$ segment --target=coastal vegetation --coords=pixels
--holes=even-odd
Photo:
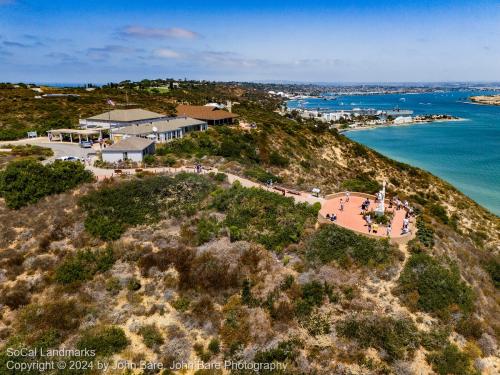
[[[195,359],[207,361],[239,360],[287,364],[287,373],[341,373],[412,374],[421,366],[440,374],[472,374],[489,366],[497,357],[498,311],[498,218],[475,204],[457,190],[423,170],[391,160],[344,137],[335,130],[309,119],[297,119],[276,113],[283,101],[266,95],[258,84],[181,83],[180,89],[153,90],[167,83],[149,81],[116,83],[94,91],[74,90],[83,94],[77,99],[42,99],[21,101],[12,106],[14,112],[31,107],[35,112],[25,116],[0,113],[1,119],[18,117],[24,129],[31,128],[27,117],[44,119],[46,105],[64,114],[80,109],[71,121],[106,110],[105,98],[122,101],[126,90],[131,100],[148,109],[166,113],[180,101],[196,104],[233,100],[233,111],[239,114],[239,125],[215,127],[204,133],[194,133],[160,148],[149,162],[180,166],[198,164],[248,178],[306,192],[317,186],[323,195],[343,190],[373,192],[385,178],[388,195],[408,200],[418,215],[411,218],[416,238],[401,246],[363,236],[334,225],[316,226],[318,205],[297,204],[292,199],[273,192],[231,184],[224,173],[122,176],[92,184],[80,176],[79,163],[42,165],[34,160],[15,162],[0,173],[5,191],[0,202],[0,373],[6,373],[7,347],[57,347],[92,348],[107,361],[145,359],[168,364]],[[26,88],[3,88],[2,95],[14,97]],[[58,169],[57,179],[47,179],[47,168]],[[38,198],[30,200],[33,191]]]
[[[235,184],[229,189],[216,191],[213,196],[213,206],[219,211],[226,214],[223,223],[229,230],[231,241],[241,240],[254,241],[261,244],[271,250],[280,250],[289,244],[298,242],[307,226],[311,226],[315,222],[319,209],[319,205],[311,206],[305,203],[301,204],[295,204],[292,198],[282,196],[256,188],[245,188]]]
[[[74,188],[83,183],[87,183],[93,181],[93,177],[92,173],[84,169],[83,164],[76,162],[70,162],[58,161],[48,165],[44,165],[34,160],[29,159],[11,162],[3,171],[0,171],[0,197],[3,197],[8,207],[18,209],[23,206],[34,203],[46,196],[63,192]]]
[[[405,303],[412,309],[418,309],[444,316],[449,315],[453,309],[460,310],[465,314],[469,314],[473,311],[474,305],[474,299],[472,291],[465,282],[461,280],[460,273],[456,265],[446,265],[425,253],[419,253],[417,254],[412,254],[405,266],[398,281],[399,285],[399,290]]]
[[[91,234],[106,240],[118,239],[129,226],[156,222],[163,218],[170,216],[191,215],[195,213],[199,204],[210,192],[212,185],[208,180],[200,176],[189,174],[180,174],[173,177],[163,176],[131,181],[114,186],[109,186],[91,193],[81,199],[79,203],[87,213],[87,217],[85,221],[85,227]]]
[[[387,264],[396,259],[397,259],[398,250],[386,240],[382,239],[371,239],[338,226],[330,225],[324,225],[307,241],[305,250],[307,259],[313,262],[325,264],[333,261],[342,267],[347,268],[353,265],[375,267]]]

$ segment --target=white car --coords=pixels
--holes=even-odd
[[[79,158],[74,156],[62,156],[57,158],[54,160],[67,161],[83,161]]]

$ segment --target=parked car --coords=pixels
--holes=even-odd
[[[62,156],[57,158],[54,160],[67,161],[81,161],[83,160],[79,158],[74,156]]]
[[[91,142],[93,141],[81,141],[80,143],[80,147],[83,148],[92,148],[93,143]]]

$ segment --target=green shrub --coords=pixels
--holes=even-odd
[[[14,161],[8,164],[5,170],[0,172],[0,195],[4,198],[6,203],[9,208],[18,209],[23,206],[30,204],[35,203],[43,197],[64,192],[84,183],[93,181],[93,174],[84,169],[84,165],[78,162],[58,161],[45,166],[35,160],[27,159],[26,160]]]
[[[134,277],[132,277],[128,280],[127,285],[127,289],[132,292],[137,291],[141,288],[141,284],[139,280],[138,280]]]
[[[445,224],[449,224],[450,220],[445,209],[445,208],[438,204],[433,204],[429,207],[429,211],[431,215],[435,217],[440,221]]]
[[[212,183],[203,176],[186,173],[182,173],[172,177],[164,176],[150,177],[139,180],[133,180],[110,187],[106,187],[91,193],[80,199],[79,203],[87,213],[85,221],[85,227],[88,232],[105,240],[117,240],[128,227],[143,224],[155,222],[166,216],[175,216],[190,215],[194,213],[202,200],[206,197],[213,187]]]
[[[441,314],[446,314],[451,309],[456,306],[466,313],[470,313],[474,307],[474,300],[472,290],[465,282],[461,280],[459,271],[456,266],[446,267],[424,252],[411,255],[404,268],[398,281],[399,285],[398,292],[402,295],[402,299],[413,308],[417,308],[424,311]]]
[[[440,351],[428,354],[427,359],[431,364],[433,369],[440,375],[479,375],[479,373],[473,369],[471,359],[464,353],[459,350],[458,347],[452,344],[449,344]]]
[[[406,318],[400,318],[373,316],[358,318],[353,317],[340,322],[337,326],[337,331],[339,335],[354,340],[363,348],[373,347],[374,348],[386,352],[387,360],[391,362],[395,360],[404,359],[411,359],[415,351],[419,346],[419,336],[417,328],[411,320]]]
[[[52,149],[35,145],[31,145],[8,145],[5,147],[11,148],[11,154],[18,156],[40,156],[44,158],[49,157],[54,155]]]
[[[120,352],[128,346],[129,342],[122,328],[113,326],[107,327],[95,328],[84,333],[76,345],[78,349],[83,350],[83,349],[94,350],[97,355],[108,356]]]
[[[149,348],[154,348],[164,343],[164,339],[157,327],[153,324],[149,325],[142,326],[139,330],[139,334],[143,337],[144,344]]]
[[[174,156],[170,155],[166,155],[166,156],[160,158],[160,161],[161,165],[169,167],[173,167],[176,164],[177,160]]]
[[[216,237],[219,231],[220,226],[216,218],[210,217],[202,216],[197,224],[196,237],[196,241],[197,245],[201,245],[211,240]]]
[[[313,262],[328,263],[334,261],[344,267],[348,267],[352,263],[365,266],[376,266],[386,264],[397,257],[397,249],[384,239],[371,239],[335,225],[324,225],[307,240],[306,247],[306,258]]]
[[[245,176],[263,183],[268,183],[271,179],[274,183],[278,183],[282,182],[282,178],[271,173],[261,168],[257,167],[253,167],[253,168],[246,169],[244,173],[246,175]]]
[[[230,189],[216,191],[213,195],[213,205],[217,210],[226,214],[223,225],[229,228],[232,241],[241,239],[260,243],[269,249],[279,250],[288,244],[298,242],[307,226],[313,224],[317,218],[318,207],[308,205],[304,203],[295,204],[292,198],[284,197],[280,195],[257,188],[245,188],[235,183]]]
[[[427,224],[426,223],[423,218],[419,216],[416,220],[416,225],[417,229],[416,236],[419,241],[425,246],[431,249],[434,245],[434,232],[431,226]]]
[[[322,314],[317,311],[315,311],[307,317],[301,321],[303,327],[307,330],[310,335],[315,336],[328,334],[331,330],[330,325],[330,319],[328,315]]]
[[[180,296],[171,303],[171,304],[176,310],[180,312],[184,312],[188,310],[190,305],[190,300],[184,297]]]
[[[445,347],[448,343],[448,338],[451,332],[450,328],[446,326],[441,327],[432,327],[429,332],[425,332],[421,334],[421,345],[429,351],[437,350]]]
[[[120,282],[120,280],[116,277],[112,277],[108,279],[105,286],[107,291],[113,295],[117,295],[120,291],[122,288]]]
[[[371,194],[373,194],[377,192],[381,189],[381,185],[377,181],[369,179],[368,177],[360,176],[359,178],[346,180],[341,185],[344,190],[356,192],[361,192]]]
[[[143,159],[144,164],[148,165],[146,166],[151,166],[155,164],[156,162],[156,158],[152,155],[145,155]]]
[[[486,261],[484,267],[490,276],[494,285],[497,289],[500,288],[500,261],[498,257],[497,258],[493,258]]]
[[[287,167],[289,164],[289,159],[279,154],[279,153],[275,151],[270,154],[269,159],[270,164],[280,167]]]
[[[214,354],[218,354],[220,351],[220,341],[216,338],[212,338],[208,345],[208,350]]]
[[[66,258],[60,266],[55,270],[55,280],[62,284],[67,284],[89,280],[97,273],[105,272],[111,268],[114,263],[114,258],[112,248],[108,248],[105,250],[79,250],[76,254]]]
[[[284,362],[288,361],[293,360],[299,355],[300,341],[292,339],[291,340],[283,341],[279,342],[277,346],[273,348],[269,349],[265,351],[260,351],[255,354],[254,359],[254,363],[265,363]]]
[[[214,181],[220,182],[224,182],[227,181],[228,177],[225,173],[219,172],[210,176],[214,179]]]

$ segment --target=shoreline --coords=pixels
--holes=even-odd
[[[428,124],[446,122],[456,122],[467,121],[467,118],[456,118],[452,119],[444,119],[424,121],[415,121],[407,123],[399,124],[392,124],[374,125],[362,126],[354,128],[338,129],[338,133],[343,133],[355,131],[370,130],[381,128],[397,128],[417,125],[422,124]]]
[[[496,94],[498,95],[480,95],[472,96],[468,97],[468,98],[472,103],[482,105],[496,106],[500,106],[500,95]]]

